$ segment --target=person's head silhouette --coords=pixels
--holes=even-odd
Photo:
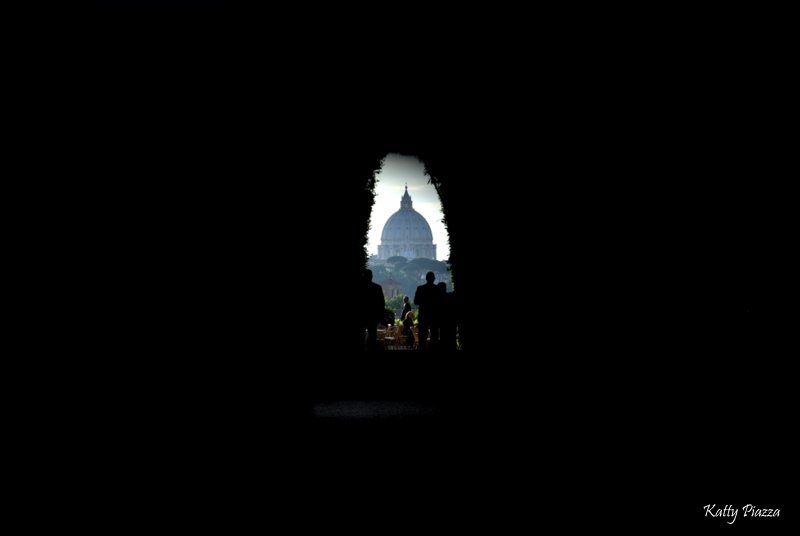
[[[433,282],[435,279],[435,274],[432,272],[427,272],[426,277],[426,281],[429,283],[433,283]]]
[[[365,269],[363,275],[364,281],[367,282],[371,282],[373,277],[373,274],[371,270],[367,269]]]

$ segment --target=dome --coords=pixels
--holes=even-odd
[[[379,258],[384,259],[397,255],[412,258],[424,257],[435,259],[435,246],[433,242],[433,236],[429,225],[423,216],[413,209],[411,198],[406,188],[405,193],[401,200],[401,208],[390,217],[385,224],[381,236],[381,244],[379,248]]]
[[[431,229],[424,217],[412,209],[413,210],[401,210],[392,215],[387,221],[383,229],[381,237],[381,242],[392,241],[402,241],[406,240],[417,241],[433,241]]]

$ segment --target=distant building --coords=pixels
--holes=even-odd
[[[397,295],[401,293],[402,289],[402,284],[391,277],[379,283],[383,290],[384,297],[388,299]]]
[[[407,189],[401,199],[401,208],[388,219],[384,226],[381,237],[381,242],[378,246],[378,260],[383,261],[394,256],[402,256],[410,260],[416,258],[423,258],[436,259],[436,246],[433,242],[433,238],[430,226],[422,215],[415,211],[412,206],[412,201]]]

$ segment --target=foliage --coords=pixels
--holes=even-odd
[[[375,265],[370,267],[373,274],[373,282],[379,283],[385,279],[389,278],[390,274],[387,270],[385,266],[381,265]]]
[[[448,268],[446,263],[430,259],[418,258],[403,264],[391,272],[384,270],[379,273],[378,266],[373,267],[374,279],[378,283],[390,277],[400,282],[402,286],[401,293],[407,296],[412,300],[418,286],[424,283],[424,276],[429,271],[433,271],[439,274],[448,273]],[[397,308],[402,308],[402,303]]]
[[[386,300],[386,306],[391,309],[397,309],[402,308],[402,301],[404,296],[401,294],[392,297]]]
[[[408,262],[408,258],[401,256],[394,256],[390,257],[386,260],[386,264],[399,270]]]
[[[402,271],[409,276],[414,278],[418,281],[421,281],[423,276],[428,272],[441,273],[448,273],[448,266],[443,262],[425,258],[417,258],[410,261],[403,266]]]
[[[401,294],[397,294],[399,295],[394,296],[386,301],[386,305],[391,308],[395,310],[402,309],[404,305],[403,300],[405,295]]]
[[[385,312],[383,320],[383,323],[386,324],[394,323],[395,319],[395,313],[393,309],[387,306],[385,306]]]

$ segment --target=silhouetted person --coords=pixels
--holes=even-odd
[[[400,320],[405,320],[406,316],[412,309],[409,301],[409,297],[408,296],[404,296],[403,301],[404,305],[400,315]]]
[[[442,287],[443,293],[441,297],[439,316],[440,344],[440,348],[446,351],[455,350],[457,347],[456,339],[457,319],[457,311],[454,292],[446,293],[446,285],[440,282],[438,286]]]
[[[362,284],[361,305],[362,324],[367,331],[367,350],[373,350],[377,348],[377,324],[383,320],[385,309],[385,303],[383,291],[380,285],[372,282],[372,271],[368,269],[364,271],[364,276]]]
[[[426,283],[417,287],[414,299],[414,303],[419,306],[418,313],[419,336],[420,350],[428,349],[427,339],[430,332],[431,338],[431,347],[436,346],[438,339],[438,334],[435,329],[431,329],[437,324],[437,318],[439,303],[440,291],[434,283],[435,275],[432,271],[426,274]]]

